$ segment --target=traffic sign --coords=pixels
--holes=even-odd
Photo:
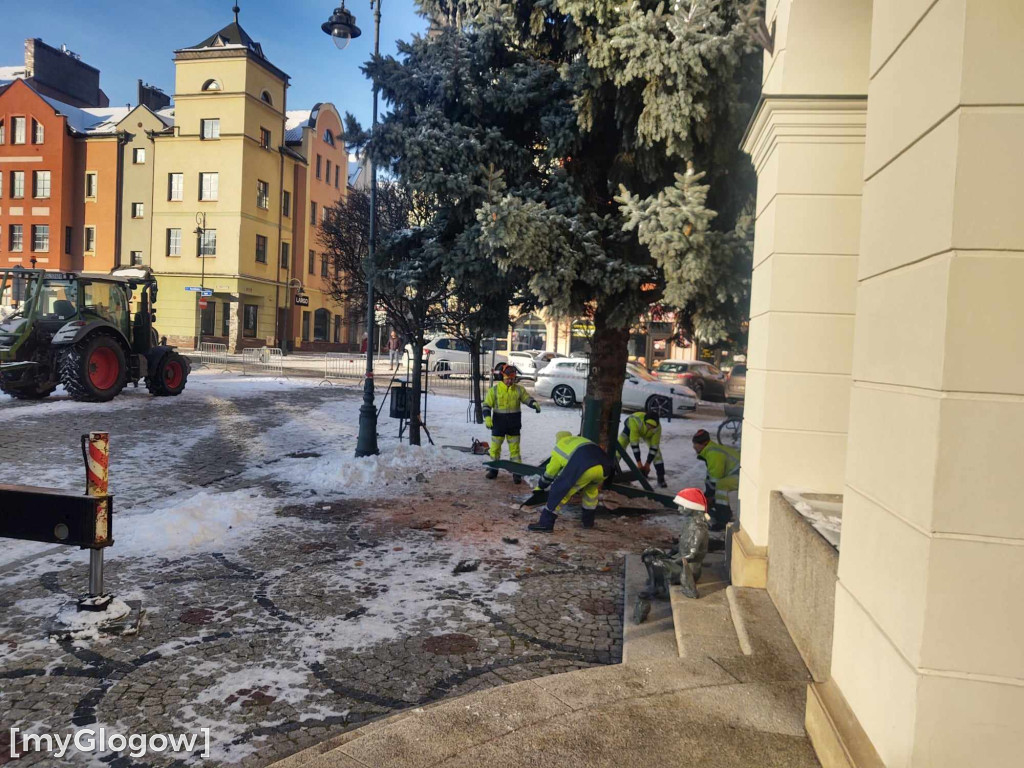
[[[211,289],[205,289],[201,291],[201,296],[204,297],[209,297],[213,296],[214,291]]]
[[[295,305],[302,306],[309,306],[310,303],[309,296],[305,294],[299,294],[297,293],[294,298]]]
[[[184,289],[187,292],[200,292],[204,289],[198,286],[189,286]]]
[[[207,300],[204,298],[200,298],[198,304],[200,309],[204,309],[207,308]]]

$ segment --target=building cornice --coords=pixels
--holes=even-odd
[[[741,142],[741,149],[751,156],[752,163],[758,172],[779,143],[847,143],[851,141],[863,143],[866,133],[867,95],[777,95],[763,94]]]

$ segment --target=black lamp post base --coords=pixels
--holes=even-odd
[[[356,458],[380,454],[377,443],[377,413],[374,403],[374,387],[372,378],[368,378],[364,386],[363,401],[359,411],[359,429],[355,454]]]

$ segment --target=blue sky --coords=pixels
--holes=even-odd
[[[24,39],[38,37],[56,48],[64,43],[87,63],[101,70],[101,86],[114,105],[136,101],[136,80],[140,78],[173,94],[173,50],[196,44],[232,21],[232,0],[39,0],[5,3],[0,26],[0,66],[23,64]],[[332,101],[342,113],[350,111],[368,127],[372,108],[372,89],[358,68],[370,58],[373,45],[373,20],[368,0],[346,0],[364,34],[340,52],[320,29],[339,0],[240,0],[240,24],[262,47],[269,60],[292,76],[287,100],[289,109],[310,108],[315,102]],[[381,52],[395,54],[395,42],[426,31],[426,22],[415,13],[415,0],[384,0],[382,5]]]

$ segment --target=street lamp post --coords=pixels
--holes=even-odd
[[[375,310],[374,285],[376,268],[375,255],[377,172],[376,165],[370,157],[371,175],[369,237],[367,262],[365,271],[367,282],[367,347],[366,368],[363,393],[363,402],[360,408],[358,435],[355,456],[360,457],[379,454],[376,437],[377,414],[374,402],[374,380],[373,365]],[[346,9],[343,0],[341,6],[335,9],[328,21],[321,25],[322,30],[330,36],[339,49],[345,49],[351,40],[361,35],[361,31],[355,23],[355,16]],[[379,46],[381,11],[381,0],[369,0],[375,21],[374,58],[379,58]],[[373,93],[373,112],[371,132],[371,140],[375,137],[378,119],[378,87],[374,82]]]
[[[196,345],[196,350],[199,350],[202,342],[203,328],[203,308],[202,303],[204,300],[203,292],[205,291],[205,255],[203,252],[203,243],[206,226],[206,216],[205,212],[198,212],[195,218],[197,225],[195,232],[197,236],[197,253],[201,261],[201,282],[200,291],[197,297],[198,331]]]

